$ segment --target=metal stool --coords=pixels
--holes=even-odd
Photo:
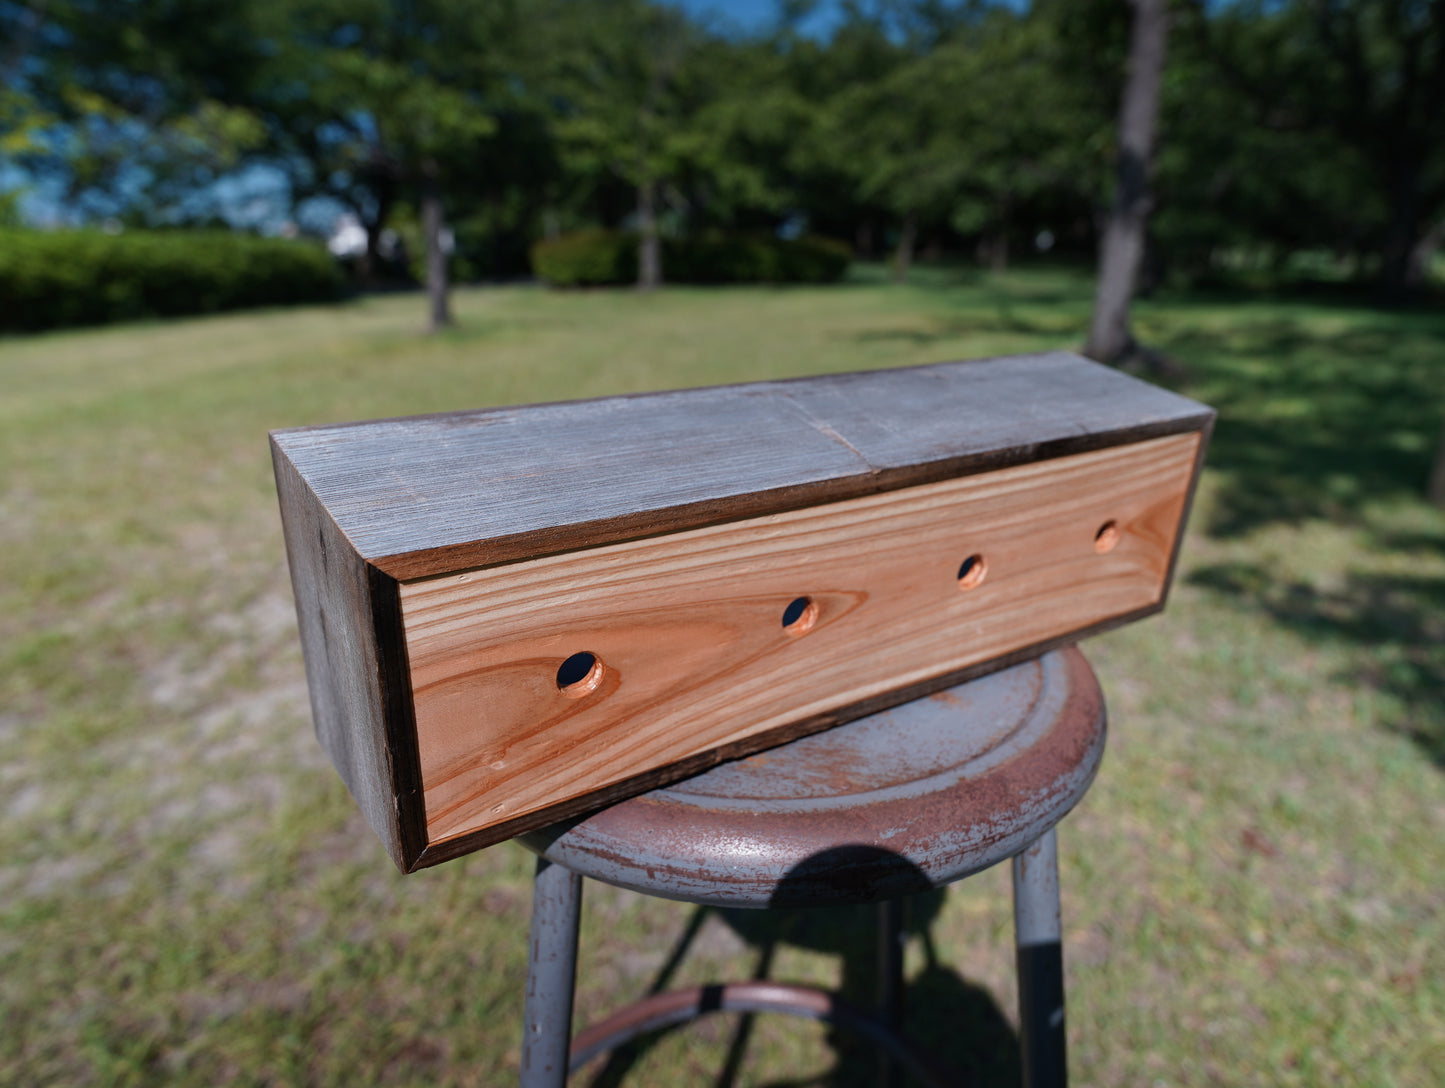
[[[899,898],[953,882],[1012,857],[1023,1081],[1031,1088],[1066,1084],[1060,912],[1054,827],[1086,792],[1103,754],[1105,709],[1096,679],[1082,653],[1072,647],[713,770],[518,840],[539,855],[535,883],[521,1078],[523,1088],[562,1086],[570,1069],[640,1034],[714,1011],[778,1011],[824,1019],[861,1031],[927,1082],[942,1078],[890,1025],[821,991],[760,981],[659,994],[620,1011],[571,1040],[571,1019],[583,875],[652,895],[701,904],[752,908],[839,905],[883,901],[884,934],[894,934],[881,989],[900,986],[902,974]]]

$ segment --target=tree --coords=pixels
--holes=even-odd
[[[42,11],[28,6],[0,5],[0,29],[7,44],[0,51],[0,162],[44,156],[48,150],[44,141],[45,133],[59,121],[35,96],[28,85],[25,69],[42,22]],[[18,224],[20,189],[0,193],[0,227]]]
[[[830,104],[827,122],[821,135],[852,168],[856,195],[861,204],[880,206],[899,227],[893,262],[895,283],[906,281],[912,263],[920,217],[933,221],[945,218],[957,191],[967,162],[963,154],[961,124],[955,107],[959,101],[951,82],[939,83],[928,55],[899,61],[883,78],[843,89]]]
[[[430,328],[448,324],[447,266],[442,249],[444,192],[462,171],[474,172],[479,143],[495,130],[514,19],[514,0],[167,0],[56,0],[45,10],[52,23],[40,81],[62,114],[67,146],[88,149],[64,163],[76,187],[133,194],[138,163],[146,171],[149,204],[170,215],[156,194],[193,197],[248,158],[285,171],[293,202],[326,195],[353,209],[367,228],[370,258],[396,201],[414,193],[427,229]]]
[[[1272,130],[1309,135],[1325,152],[1296,163],[1295,170],[1360,178],[1353,192],[1337,187],[1338,230],[1363,233],[1376,258],[1379,287],[1386,296],[1397,297],[1421,286],[1422,252],[1430,247],[1432,227],[1445,213],[1445,0],[1293,0],[1277,5],[1239,4],[1211,13],[1197,0],[1194,24],[1216,75],[1253,101]]]
[[[444,241],[445,219],[443,208],[444,177],[449,160],[459,156],[463,147],[491,133],[496,123],[467,90],[450,85],[433,75],[419,73],[413,62],[349,50],[332,59],[340,86],[350,89],[353,109],[365,110],[371,123],[373,161],[385,164],[394,177],[413,186],[418,193],[426,252],[426,281],[429,303],[427,328],[433,332],[452,323],[448,297],[449,281]]]
[[[1339,137],[1364,152],[1365,161],[1373,165],[1390,210],[1380,240],[1380,286],[1393,297],[1421,284],[1412,282],[1412,257],[1429,221],[1445,206],[1445,54],[1445,2],[1410,0],[1313,0],[1310,24],[1328,62],[1334,91],[1327,99],[1330,123]]]
[[[1427,499],[1435,506],[1445,509],[1445,427],[1442,427],[1441,433],[1433,461],[1431,472],[1427,486]]]
[[[726,40],[708,36],[701,41],[690,61],[695,106],[679,146],[679,171],[675,179],[688,231],[751,230],[771,232],[799,208],[800,148],[807,143],[818,112],[790,83],[788,69],[793,60],[771,41]]]
[[[341,0],[306,0],[291,7],[292,26],[285,49],[275,58],[271,89],[253,105],[269,122],[280,158],[292,166],[301,193],[327,193],[345,198],[367,224],[369,255],[375,255],[380,232],[403,191],[416,193],[426,247],[425,276],[429,300],[427,328],[433,331],[451,323],[444,206],[447,188],[475,169],[477,147],[498,128],[495,114],[503,107],[508,64],[504,58],[515,31],[515,9],[509,0],[372,0],[365,4]]]
[[[663,282],[659,217],[667,186],[680,176],[698,148],[689,127],[707,94],[694,64],[702,36],[682,12],[641,0],[593,0],[589,3],[559,4],[552,9],[554,30],[551,82],[557,93],[557,131],[568,166],[582,173],[610,172],[633,189],[638,236],[638,288],[651,291]]]
[[[1359,156],[1329,132],[1300,126],[1279,97],[1252,95],[1220,70],[1211,42],[1224,33],[1219,20],[1237,17],[1237,10],[1214,14],[1195,7],[1176,7],[1170,38],[1168,70],[1161,101],[1161,126],[1166,135],[1156,157],[1145,271],[1141,287],[1172,272],[1191,277],[1211,274],[1223,259],[1243,254],[1281,269],[1292,254],[1302,250],[1330,251],[1341,258],[1354,257],[1373,245],[1368,224],[1382,208]],[[1243,22],[1231,32],[1230,64],[1255,70],[1267,54],[1256,22]]]
[[[796,203],[807,210],[810,222],[853,239],[855,250],[866,259],[874,256],[884,224],[895,221],[895,214],[872,190],[864,176],[870,165],[858,134],[851,131],[844,118],[908,56],[900,42],[894,40],[878,17],[855,4],[844,5],[844,20],[825,45],[785,25],[772,45],[784,60],[783,72],[789,92],[806,105],[807,124],[800,125],[788,156]]]
[[[1127,73],[1119,114],[1115,194],[1100,244],[1098,279],[1091,327],[1084,353],[1099,361],[1117,363],[1139,352],[1130,328],[1130,308],[1144,254],[1145,234],[1152,203],[1150,176],[1154,152],[1169,22],[1166,0],[1131,0],[1133,11]]]
[[[1107,115],[1093,110],[1089,99],[1069,77],[1059,22],[1045,9],[1022,13],[999,7],[960,27],[928,57],[928,82],[955,101],[956,140],[963,165],[948,222],[959,234],[981,236],[981,248],[995,271],[1008,266],[1010,240],[1020,218],[1072,206],[1085,214],[1092,204],[1090,148],[1107,124]]]
[[[814,136],[816,161],[826,162],[852,195],[856,212],[866,218],[878,215],[897,226],[894,279],[906,279],[919,240],[931,233],[935,239],[950,233],[979,240],[979,248],[996,270],[1007,266],[1011,239],[1028,222],[1031,236],[1043,226],[1035,217],[1069,208],[1086,217],[1090,208],[1088,150],[1101,126],[1088,98],[1068,76],[1069,58],[1052,5],[1039,5],[1025,13],[1007,5],[917,3],[855,12],[829,63],[820,66],[833,77]]]
[[[4,4],[0,22],[13,21],[0,100],[5,129],[5,151],[33,175],[48,176],[60,183],[72,208],[95,215],[124,217],[146,222],[175,222],[207,212],[195,197],[260,146],[265,132],[251,111],[227,101],[224,89],[243,84],[255,74],[274,11],[259,0],[222,4],[212,0],[174,0],[161,8],[131,0],[38,0],[30,5]]]

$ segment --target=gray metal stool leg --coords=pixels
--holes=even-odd
[[[1051,829],[1013,859],[1018,987],[1024,1088],[1064,1088],[1067,1083],[1067,1070],[1061,934],[1061,917],[1055,831]]]
[[[539,858],[535,874],[520,1081],[521,1088],[562,1088],[567,1077],[580,916],[582,878],[566,868]]]
[[[877,995],[878,1015],[887,1029],[896,1033],[902,1033],[903,1021],[905,926],[905,900],[896,898],[881,901],[877,907]],[[880,1088],[895,1088],[900,1082],[900,1068],[887,1050],[880,1050],[878,1080]]]

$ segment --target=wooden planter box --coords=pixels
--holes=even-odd
[[[1162,609],[1213,415],[1209,408],[1065,352],[885,371],[277,431],[270,437],[317,735],[397,865],[410,872],[737,757],[941,688]]]

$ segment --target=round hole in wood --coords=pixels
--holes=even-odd
[[[782,625],[786,633],[793,636],[800,636],[813,628],[818,616],[818,606],[810,597],[800,596],[791,601],[785,609],[782,618]]]
[[[1109,520],[1102,525],[1096,533],[1094,540],[1095,551],[1100,554],[1109,552],[1118,544],[1121,538],[1121,534],[1115,521]]]
[[[592,692],[599,686],[605,670],[601,660],[591,653],[583,651],[572,655],[565,660],[557,670],[556,679],[557,687],[562,694],[572,698],[580,698]]]
[[[958,585],[961,590],[969,590],[975,588],[982,583],[987,571],[987,563],[982,555],[976,553],[967,557],[960,566],[957,576]]]

